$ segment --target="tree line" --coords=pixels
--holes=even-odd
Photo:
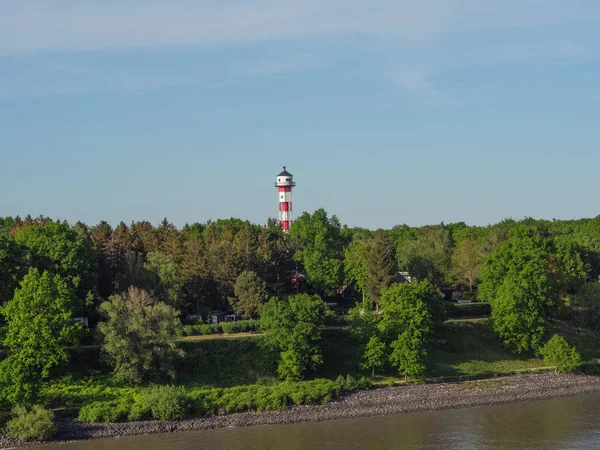
[[[491,304],[493,329],[508,348],[515,352],[564,353],[561,340],[550,340],[555,349],[545,349],[547,321],[567,316],[582,326],[600,326],[600,217],[573,221],[507,220],[483,228],[459,223],[419,227],[397,226],[387,231],[345,227],[322,209],[302,214],[285,234],[272,219],[262,226],[235,218],[177,228],[165,219],[156,227],[147,222],[121,223],[114,228],[105,221],[90,227],[80,222],[73,224],[44,217],[0,219],[0,311],[6,323],[1,325],[3,345],[11,350],[2,367],[1,384],[10,386],[5,397],[12,402],[33,397],[40,379],[47,378],[52,368],[68,361],[68,349],[79,342],[81,326],[68,320],[77,315],[89,316],[103,337],[103,352],[121,382],[138,382],[158,374],[173,377],[172,360],[183,355],[177,345],[182,314],[232,309],[246,318],[261,318],[261,325],[269,331],[264,340],[279,356],[279,376],[296,380],[323,364],[319,344],[326,321],[331,314],[324,300],[336,299],[353,307],[348,318],[362,345],[362,367],[373,373],[388,364],[406,377],[423,376],[427,345],[434,341],[444,319],[444,294],[457,290]],[[393,283],[399,271],[409,272],[412,283]]]
[[[187,225],[179,229],[165,219],[156,227],[145,221],[113,226],[104,221],[92,227],[80,222],[70,225],[66,222],[47,218],[0,218],[0,305],[7,302],[30,269],[57,275],[73,288],[72,312],[96,318],[98,305],[112,295],[121,293],[131,286],[143,288],[162,301],[185,313],[233,309],[246,317],[256,317],[259,305],[272,295],[283,296],[304,291],[327,299],[344,296],[371,301],[377,310],[382,290],[390,286],[396,271],[407,271],[415,279],[430,281],[433,286],[447,292],[451,290],[467,291],[465,295],[491,301],[497,293],[496,288],[489,288],[489,283],[478,289],[483,279],[493,271],[498,278],[504,273],[496,267],[486,267],[486,262],[499,245],[510,240],[510,230],[528,228],[537,241],[527,244],[544,254],[549,264],[558,269],[561,264],[572,264],[570,279],[554,280],[558,296],[574,293],[584,281],[596,280],[600,274],[600,218],[568,221],[509,220],[483,227],[460,223],[415,227],[400,225],[388,230],[369,230],[342,226],[337,218],[320,209],[311,214],[305,213],[298,217],[289,233],[283,233],[272,219],[265,226],[235,219]],[[519,247],[514,252],[527,250]]]

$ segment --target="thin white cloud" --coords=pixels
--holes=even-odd
[[[384,36],[406,43],[432,39],[448,33],[489,28],[531,27],[562,24],[600,23],[600,3],[596,0],[511,0],[495,1],[473,0],[304,0],[295,2],[278,0],[222,0],[218,2],[203,0],[59,0],[50,2],[46,0],[3,0],[0,4],[0,53],[9,54],[46,50],[57,51],[136,48],[143,47],[183,45],[207,45],[228,43],[293,39],[308,37],[354,35]]]

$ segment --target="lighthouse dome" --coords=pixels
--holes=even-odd
[[[287,186],[291,187],[295,185],[293,181],[293,175],[286,170],[285,166],[284,165],[284,170],[280,173],[277,176],[277,180],[275,184],[276,187],[287,187]]]

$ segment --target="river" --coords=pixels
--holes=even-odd
[[[232,449],[254,450],[273,449],[289,450],[358,449],[511,449],[600,449],[600,394],[581,396],[515,404],[388,416],[283,425],[222,429],[144,436],[139,436],[44,446],[42,450],[161,450]]]

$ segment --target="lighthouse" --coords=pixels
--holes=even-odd
[[[285,166],[283,166],[283,171],[277,175],[277,180],[275,183],[275,187],[277,188],[279,197],[279,223],[283,231],[286,232],[290,229],[293,219],[292,212],[292,190],[295,185],[292,174],[287,171]]]

